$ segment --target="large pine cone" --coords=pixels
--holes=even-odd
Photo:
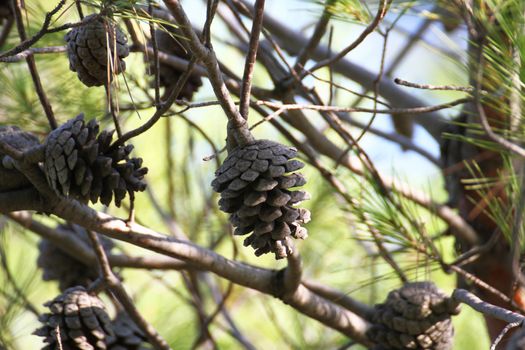
[[[92,15],[84,17],[82,26],[74,28],[64,36],[67,43],[67,51],[71,70],[77,73],[79,80],[87,86],[100,86],[108,83],[113,80],[113,76],[125,71],[126,67],[125,63],[123,59],[129,55],[129,50],[127,44],[127,38],[123,31],[108,18],[100,15]],[[115,52],[117,57],[113,56]]]
[[[234,234],[243,235],[253,232],[244,242],[245,246],[251,245],[255,250],[255,255],[259,256],[272,251],[278,260],[292,254],[290,241],[290,237],[305,239],[308,231],[300,225],[310,221],[310,214],[308,210],[293,206],[309,197],[305,191],[291,191],[290,188],[304,185],[306,181],[300,173],[285,174],[301,169],[305,164],[297,160],[292,160],[297,154],[297,150],[269,140],[260,140],[250,144],[236,149],[230,153],[216,173],[216,177],[212,183],[213,190],[222,194],[219,203],[220,209],[231,214],[230,221],[236,228]]]
[[[53,300],[44,304],[52,312],[41,315],[39,319],[44,325],[33,333],[39,336],[45,337],[44,342],[48,344],[41,350],[50,350],[59,349],[59,341],[61,344],[61,349],[66,350],[100,350],[107,349],[106,343],[106,339],[110,337],[114,337],[110,319],[101,300],[95,296],[89,295],[83,287],[75,287],[67,290]]]
[[[39,254],[37,261],[37,265],[43,270],[43,280],[47,281],[54,280],[58,281],[60,290],[63,291],[74,286],[82,286],[86,287],[98,277],[98,269],[96,265],[91,266],[87,266],[79,260],[65,252],[50,241],[43,238],[38,244]],[[57,229],[62,230],[66,230],[71,235],[79,239],[89,247],[92,245],[85,229],[75,225],[67,226],[63,225],[59,225]],[[109,254],[114,246],[114,242],[103,236],[99,236],[100,242],[107,254]]]
[[[148,346],[146,337],[125,312],[119,312],[112,324],[112,328],[114,332],[114,336],[107,339],[108,350],[148,350],[152,348]]]
[[[0,192],[5,192],[19,189],[31,186],[31,184],[27,178],[14,167],[9,157],[0,152]],[[37,137],[30,133],[22,131],[17,126],[0,126],[0,141],[4,142],[17,150],[22,151],[29,149],[40,144]]]
[[[448,350],[452,348],[453,342],[453,329],[450,317],[459,313],[459,306],[453,299],[446,296],[431,282],[408,283],[400,289],[390,292],[385,303],[376,305],[374,314],[372,319],[373,325],[367,334],[370,340],[376,344],[375,350],[402,349],[421,349]]]
[[[59,194],[66,196],[71,196],[85,203],[89,200],[95,204],[99,198],[102,204],[109,205],[114,197],[116,206],[119,207],[127,192],[131,193],[145,190],[146,185],[143,179],[148,169],[142,167],[142,158],[128,158],[133,149],[132,145],[121,146],[110,152],[110,145],[112,138],[113,132],[103,131],[99,134],[99,126],[96,120],[90,120],[86,125],[83,113],[52,131],[47,137],[45,143],[45,154],[44,169],[49,185]]]
[[[155,36],[159,50],[171,55],[173,55],[183,59],[189,60],[192,56],[180,45],[180,38],[176,38],[171,31],[161,30],[155,30]],[[179,78],[184,72],[184,70],[179,69],[165,63],[159,62],[159,71],[160,85],[166,88],[163,97],[164,100],[168,97],[174,88]],[[202,80],[199,74],[192,73],[189,77],[178,96],[179,99],[192,100],[194,94],[202,85]],[[153,65],[150,65],[150,71],[154,73]],[[152,82],[152,86],[154,86],[154,82]]]

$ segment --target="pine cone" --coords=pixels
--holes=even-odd
[[[390,292],[385,303],[376,305],[374,314],[372,319],[373,325],[367,334],[370,340],[376,344],[375,350],[402,349],[422,349],[447,350],[452,348],[453,336],[453,329],[450,317],[459,313],[459,307],[457,303],[445,295],[431,282],[408,283],[400,289]]]
[[[63,291],[74,286],[82,286],[86,287],[98,277],[98,270],[96,266],[89,266],[67,253],[48,240],[43,239],[38,243],[39,253],[37,264],[43,271],[43,280],[48,281],[54,280],[58,281],[60,290]],[[59,225],[56,229],[67,231],[71,235],[79,239],[89,247],[91,247],[90,241],[85,229],[75,225],[65,226],[67,225]],[[100,242],[108,255],[114,247],[114,242],[103,236],[99,236]]]
[[[272,251],[278,260],[292,253],[289,241],[291,237],[305,239],[308,231],[300,225],[310,221],[310,214],[308,210],[292,206],[310,197],[303,191],[291,191],[290,188],[304,185],[306,181],[300,173],[285,174],[301,169],[305,164],[297,160],[292,160],[297,154],[297,150],[269,140],[260,140],[232,151],[218,170],[212,184],[213,189],[221,194],[219,205],[221,210],[231,214],[230,221],[236,228],[234,234],[243,235],[253,232],[244,242],[245,246],[251,245],[255,250],[255,255],[259,256]]]
[[[47,137],[45,143],[45,154],[44,169],[48,183],[59,195],[71,196],[85,203],[89,200],[95,204],[100,198],[101,203],[108,206],[114,197],[116,206],[119,207],[127,192],[131,193],[145,190],[146,185],[143,179],[148,169],[142,167],[142,158],[128,158],[133,149],[132,145],[121,146],[110,152],[110,145],[112,138],[113,132],[103,131],[99,134],[99,125],[94,119],[85,124],[83,113],[52,131]]]
[[[49,308],[51,312],[40,316],[39,320],[44,325],[33,333],[39,336],[45,337],[44,342],[48,344],[41,350],[46,350],[59,349],[59,341],[63,350],[98,350],[107,349],[106,340],[109,337],[114,337],[110,319],[101,300],[95,296],[89,295],[83,287],[75,287],[67,290],[53,300],[44,304]]]
[[[79,80],[87,86],[99,86],[104,85],[113,80],[113,76],[122,73],[127,68],[123,59],[129,55],[129,50],[127,44],[127,38],[123,31],[108,18],[100,15],[91,15],[85,17],[81,26],[74,28],[64,36],[67,43],[67,49],[71,70],[77,73]],[[117,59],[113,56],[116,51]]]
[[[12,165],[11,158],[0,152],[0,192],[4,192],[16,190],[31,186],[31,184],[29,180]],[[40,144],[37,137],[30,133],[22,131],[21,129],[15,126],[0,126],[0,141],[4,142],[17,150],[22,151],[29,149]]]
[[[147,346],[147,339],[140,329],[134,323],[125,312],[119,312],[112,323],[112,327],[114,332],[114,337],[109,337],[106,342],[108,346],[108,350],[148,350],[152,348]]]
[[[180,38],[176,38],[171,31],[161,30],[155,30],[155,36],[159,50],[171,55],[188,60],[192,57],[180,44]],[[159,62],[159,71],[160,85],[166,88],[163,97],[164,100],[168,97],[174,88],[179,78],[186,70],[179,69],[165,63]],[[178,96],[178,99],[192,100],[194,94],[202,85],[202,80],[199,74],[192,73],[187,80],[184,86]],[[154,73],[153,62],[150,66],[150,71]],[[154,82],[151,83],[152,87],[154,86]]]

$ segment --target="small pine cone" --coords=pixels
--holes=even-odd
[[[65,350],[100,350],[107,349],[106,340],[108,338],[114,337],[110,319],[101,300],[95,296],[89,295],[83,287],[75,287],[67,290],[53,300],[43,304],[49,308],[50,313],[42,314],[38,320],[44,325],[32,334],[44,337],[44,342],[48,344],[42,350],[62,349]]]
[[[11,158],[0,152],[0,192],[5,192],[20,189],[31,186],[30,181],[14,167]],[[4,142],[17,150],[22,151],[29,149],[40,144],[37,137],[30,133],[22,131],[22,130],[15,126],[0,126],[0,141]]]
[[[164,30],[155,30],[155,36],[159,50],[183,59],[189,60],[191,56],[182,46],[180,43],[181,38],[176,38],[173,34]],[[165,91],[163,97],[164,100],[168,97],[174,88],[179,78],[184,72],[185,70],[176,68],[165,63],[159,62],[159,78],[161,86],[165,87]],[[192,73],[188,78],[184,86],[178,96],[178,99],[192,100],[194,94],[202,85],[202,78],[196,73]],[[150,70],[153,74],[154,71],[153,64],[150,64]],[[152,82],[151,86],[154,86],[154,82]]]
[[[372,321],[373,325],[367,334],[370,340],[376,344],[373,350],[402,349],[421,349],[448,350],[452,348],[453,342],[453,329],[450,317],[459,313],[459,305],[453,299],[446,296],[431,282],[416,282],[408,283],[400,289],[390,292],[385,303],[376,305]]]
[[[124,58],[129,55],[129,50],[127,44],[127,38],[123,31],[108,18],[100,15],[89,15],[84,18],[81,26],[74,28],[64,36],[67,43],[67,51],[71,70],[77,73],[79,80],[89,87],[94,86],[102,86],[113,80],[113,76],[124,72],[126,68]],[[116,51],[117,59],[113,56]]]
[[[112,328],[114,332],[114,336],[107,339],[106,343],[108,346],[108,350],[148,350],[152,348],[148,346],[146,337],[125,312],[119,312],[112,324]]]
[[[38,243],[39,253],[37,260],[37,264],[43,271],[43,280],[48,281],[54,280],[58,281],[60,290],[63,291],[74,286],[84,286],[86,287],[98,277],[98,270],[96,266],[87,266],[79,260],[65,252],[49,240],[43,239]],[[85,229],[75,225],[67,226],[63,225],[59,225],[57,229],[68,231],[69,234],[78,238],[88,246],[91,246],[90,240]],[[103,236],[99,236],[100,242],[108,255],[114,247],[114,242]]]
[[[73,197],[85,203],[89,201],[95,203],[100,199],[101,203],[108,206],[114,197],[116,206],[119,207],[126,194],[145,190],[146,185],[143,180],[148,169],[142,166],[142,158],[128,158],[133,149],[133,145],[120,146],[114,150],[109,150],[113,132],[103,131],[99,133],[99,125],[94,119],[85,124],[83,113],[52,131],[47,137],[45,143],[45,154],[44,169],[48,183],[54,189],[57,194]]]
[[[304,164],[297,160],[293,160],[297,153],[296,149],[288,147],[269,140],[260,140],[250,144],[236,149],[231,152],[217,171],[212,186],[215,191],[221,193],[219,204],[221,210],[231,214],[230,221],[236,228],[234,234],[239,235],[252,234],[244,240],[244,245],[254,247],[256,257],[269,252],[275,253],[276,259],[284,258],[292,253],[289,241],[291,237],[304,239],[307,235],[307,230],[300,226],[310,220],[309,210],[293,207],[298,203],[310,197],[305,191],[293,191],[289,188],[305,185],[306,181],[300,173],[284,174],[293,172],[302,168]]]

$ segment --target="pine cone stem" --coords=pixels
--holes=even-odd
[[[301,257],[299,253],[295,248],[293,242],[287,243],[292,246],[292,254],[287,255],[287,262],[288,264],[284,272],[284,293],[286,294],[295,292],[301,283],[302,278],[303,266]],[[287,239],[291,241],[288,237]]]

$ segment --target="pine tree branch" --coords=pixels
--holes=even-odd
[[[163,0],[177,22],[188,41],[188,44],[196,58],[202,62],[207,69],[209,79],[212,85],[215,94],[220,102],[223,109],[231,125],[234,136],[238,144],[243,145],[253,142],[254,138],[247,126],[247,122],[241,115],[237,109],[226,87],[214,50],[202,44],[196,33],[192,28],[192,26],[179,0]]]
[[[525,316],[497,306],[485,302],[479,298],[475,295],[463,289],[455,289],[452,295],[453,299],[459,302],[466,304],[485,315],[493,317],[504,321],[508,323],[523,322]]]
[[[243,118],[247,120],[248,118],[249,109],[251,94],[251,87],[253,75],[259,43],[259,38],[262,27],[262,22],[264,14],[264,10],[265,0],[256,0],[255,7],[255,13],[253,19],[252,29],[250,35],[249,47],[247,52],[245,65],[240,94],[240,113]]]
[[[294,55],[300,52],[308,43],[308,39],[301,34],[291,29],[267,14],[264,19],[263,23],[264,27],[268,30],[289,54]],[[388,78],[383,77],[379,82],[380,89],[379,94],[389,101],[395,108],[409,108],[426,105],[425,103],[416,97],[408,93],[395,84]],[[373,83],[376,78],[376,74],[359,65],[353,63],[345,59],[341,59],[334,63],[332,67],[333,71],[342,75],[356,82],[367,90],[373,90]],[[441,139],[441,132],[446,123],[443,117],[439,113],[433,112],[423,116],[417,115],[414,116],[414,121],[426,129],[433,138],[437,140]],[[312,52],[312,59],[319,60],[325,59],[327,55],[334,56],[334,52],[324,45],[319,45]],[[241,0],[245,7],[253,11],[252,5],[245,0]],[[240,7],[238,7],[239,12],[244,10]]]
[[[103,213],[98,212],[87,206],[69,198],[46,197],[46,211],[73,223],[116,239],[183,261],[198,269],[207,270],[234,283],[275,296],[275,281],[276,271],[255,267],[239,262],[228,259],[210,250],[201,247],[189,242],[165,236],[155,231],[135,223],[131,223]],[[370,344],[366,336],[366,332],[369,326],[363,318],[327,300],[316,295],[300,284],[294,294],[283,296],[283,301],[308,316],[319,321],[329,327],[337,330],[357,341],[366,345]],[[0,201],[0,212],[7,213],[4,209]]]

